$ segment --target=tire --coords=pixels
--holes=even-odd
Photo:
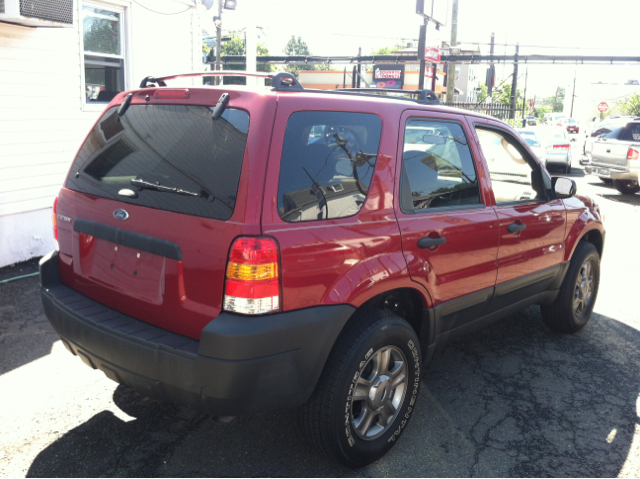
[[[627,195],[632,195],[639,191],[640,191],[640,187],[637,182],[629,180],[613,180],[613,184],[614,188],[622,194]]]
[[[569,162],[565,168],[565,174],[571,174],[571,165]]]
[[[403,319],[389,312],[373,309],[362,309],[353,317],[334,345],[314,392],[308,402],[300,410],[301,425],[307,438],[318,450],[329,458],[351,467],[362,467],[382,457],[397,441],[411,417],[418,394],[421,369],[421,356],[418,338],[412,327]],[[393,387],[394,376],[399,382]]]
[[[600,258],[594,244],[586,242],[580,242],[576,248],[558,295],[553,303],[541,306],[542,317],[546,326],[557,332],[564,333],[574,333],[582,329],[587,323],[592,313],[598,293],[600,270]]]

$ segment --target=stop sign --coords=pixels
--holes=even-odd
[[[608,110],[608,104],[605,102],[600,102],[598,106],[598,111],[602,113],[607,112]]]

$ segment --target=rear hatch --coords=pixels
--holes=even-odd
[[[230,245],[235,237],[245,234],[259,234],[260,203],[268,146],[259,142],[260,128],[271,124],[275,113],[275,97],[251,92],[230,92],[230,100],[221,118],[212,120],[212,111],[220,95],[220,90],[202,88],[178,94],[189,98],[170,100],[170,90],[163,90],[163,100],[156,102],[153,88],[135,93],[130,106],[119,115],[118,106],[124,94],[104,114],[87,137],[72,166],[64,188],[60,193],[57,208],[61,279],[63,283],[99,302],[130,316],[180,334],[198,338],[203,327],[220,313],[222,305],[225,269]]]
[[[611,165],[613,167],[624,167],[628,165],[628,159],[633,158],[638,156],[632,151],[630,155],[629,149],[631,148],[635,151],[640,151],[640,123],[632,122],[629,123],[623,122],[606,125],[598,130],[598,135],[595,139],[592,149],[592,157],[593,161],[601,164]]]

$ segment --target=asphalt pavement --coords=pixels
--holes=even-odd
[[[640,477],[640,320],[637,313],[640,266],[637,260],[640,195],[625,197],[596,178],[586,177],[578,162],[579,141],[574,149],[573,179],[578,183],[578,193],[591,195],[605,212],[607,230],[599,297],[589,324],[577,335],[559,335],[545,328],[535,305],[473,334],[456,340],[439,349],[426,369],[415,414],[396,446],[382,459],[360,470],[350,470],[325,460],[308,445],[298,430],[295,410],[241,417],[223,425],[207,414],[145,398],[93,371],[65,350],[42,313],[36,276],[0,284],[0,477],[40,477],[323,476],[372,477],[436,476],[440,477],[503,476]],[[0,271],[0,280],[35,271],[35,261]]]

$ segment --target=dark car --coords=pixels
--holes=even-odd
[[[298,407],[305,435],[325,455],[355,468],[378,459],[398,441],[415,409],[423,370],[438,344],[535,303],[541,305],[542,319],[552,330],[569,333],[583,329],[591,315],[597,295],[604,231],[597,204],[576,194],[573,180],[551,177],[514,130],[495,118],[439,105],[433,94],[424,90],[418,100],[344,92],[307,91],[290,74],[267,75],[275,86],[258,91],[230,85],[175,88],[166,85],[173,77],[144,79],[142,88],[117,95],[91,130],[75,158],[54,206],[55,234],[59,248],[41,260],[42,301],[46,315],[68,349],[88,365],[143,394],[227,416]]]

